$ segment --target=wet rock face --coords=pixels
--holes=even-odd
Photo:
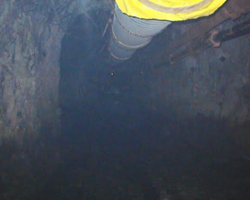
[[[0,97],[0,143],[3,138],[12,138],[20,140],[27,136],[32,138],[42,130],[53,132],[57,132],[60,126],[59,122],[58,101],[59,67],[59,60],[61,45],[61,41],[68,24],[75,14],[76,6],[76,1],[70,0],[64,0],[42,1],[28,0],[16,1],[2,0],[0,7]]]
[[[98,0],[76,0],[78,1],[80,6],[83,11],[87,11],[100,9],[104,10],[106,9],[110,9],[110,6],[112,6],[113,2],[112,0],[102,0],[101,2]]]
[[[241,123],[250,121],[250,113],[249,88],[250,78],[249,74],[250,68],[249,52],[250,54],[249,41],[249,36],[245,36],[231,41],[226,42],[219,48],[212,48],[203,52],[199,55],[191,56],[174,64],[166,69],[155,70],[154,75],[151,79],[150,84],[151,82],[152,106],[150,106],[156,110],[160,107],[165,109],[161,110],[167,114],[170,110],[177,114],[179,117],[184,119],[196,117],[198,115],[202,115],[207,117],[222,118],[232,121]]]

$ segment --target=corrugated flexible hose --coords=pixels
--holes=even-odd
[[[131,17],[121,12],[117,5],[115,5],[115,9],[112,27],[111,31],[112,35],[110,39],[109,50],[111,55],[115,60],[120,61],[126,60],[130,58],[137,49],[144,47],[149,44],[153,37],[158,34],[166,28],[171,22],[167,21],[153,20],[148,20]]]

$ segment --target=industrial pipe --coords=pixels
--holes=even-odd
[[[212,14],[227,1],[225,0],[177,0],[157,0],[116,0],[113,21],[111,28],[111,35],[109,43],[109,50],[110,54],[115,61],[121,61],[129,59],[137,49],[144,47],[149,44],[153,37],[161,32],[173,21],[181,21],[189,19],[195,19],[203,16],[207,16]]]
[[[211,48],[212,47],[218,47],[224,42],[240,37],[245,35],[250,34],[250,19],[247,20],[239,24],[235,25],[228,29],[220,31],[216,29],[204,35],[195,38],[187,44],[178,49],[175,50],[174,53],[169,56],[168,59],[155,65],[156,68],[163,66],[167,66],[187,57],[191,55],[195,55],[200,53],[207,49]]]
[[[167,21],[151,20],[147,20],[131,17],[121,12],[121,11],[116,4],[115,8],[115,12],[112,26],[111,30],[112,36],[110,40],[110,45],[109,49],[112,57],[118,60],[125,60],[130,58],[134,52],[138,49],[146,46],[152,39],[155,35],[159,33],[172,22]]]

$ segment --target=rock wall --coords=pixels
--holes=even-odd
[[[249,96],[250,88],[250,61],[249,56],[250,50],[249,35],[223,43],[221,47],[207,50],[198,55],[191,56],[168,67],[154,70],[153,75],[150,79],[151,96],[150,97],[150,107],[154,110],[160,111],[165,114],[172,113],[176,114],[179,118],[186,119],[194,118],[198,115],[202,115],[206,117],[211,117],[219,119],[223,118],[233,122],[241,123],[250,121],[250,100]],[[179,32],[185,31],[184,26],[179,26]],[[176,39],[176,32],[172,32],[172,40]]]
[[[0,75],[0,144],[5,139],[14,139],[20,142],[26,138],[34,138],[42,131],[53,133],[58,132],[60,127],[59,116],[58,98],[59,78],[59,60],[61,45],[61,40],[68,25],[76,14],[77,2],[73,0],[47,0],[43,1],[29,0],[2,0],[0,7]]]

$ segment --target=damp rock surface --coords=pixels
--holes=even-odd
[[[219,49],[212,49],[194,57],[190,57],[166,69],[154,69],[154,63],[149,62],[142,66],[132,60],[115,67],[109,65],[103,54],[108,33],[103,35],[110,14],[104,11],[110,1],[83,1],[79,10],[79,1],[67,0],[47,0],[41,1],[31,0],[13,1],[2,0],[0,7],[0,153],[0,200],[40,200],[49,199],[58,200],[183,200],[223,200],[250,199],[250,194],[248,189],[250,177],[250,165],[249,161],[250,149],[248,114],[249,86],[248,75],[249,69],[248,58],[243,53],[250,51],[245,37],[231,42]],[[185,26],[169,35],[170,39],[178,39],[177,35],[186,31]],[[147,54],[136,54],[142,59],[156,52],[149,50]],[[32,144],[25,139],[35,138]]]
[[[61,47],[61,41],[68,24],[75,14],[76,6],[75,1],[68,0],[60,1],[54,0],[41,2],[33,0],[10,1],[2,0],[0,7],[0,34],[0,72],[1,76],[0,91],[0,134],[2,139],[13,139],[17,141],[21,141],[25,138],[31,138],[35,137],[44,129],[53,133],[58,132],[60,127],[59,116],[56,111],[58,107],[59,69],[59,59]]]

